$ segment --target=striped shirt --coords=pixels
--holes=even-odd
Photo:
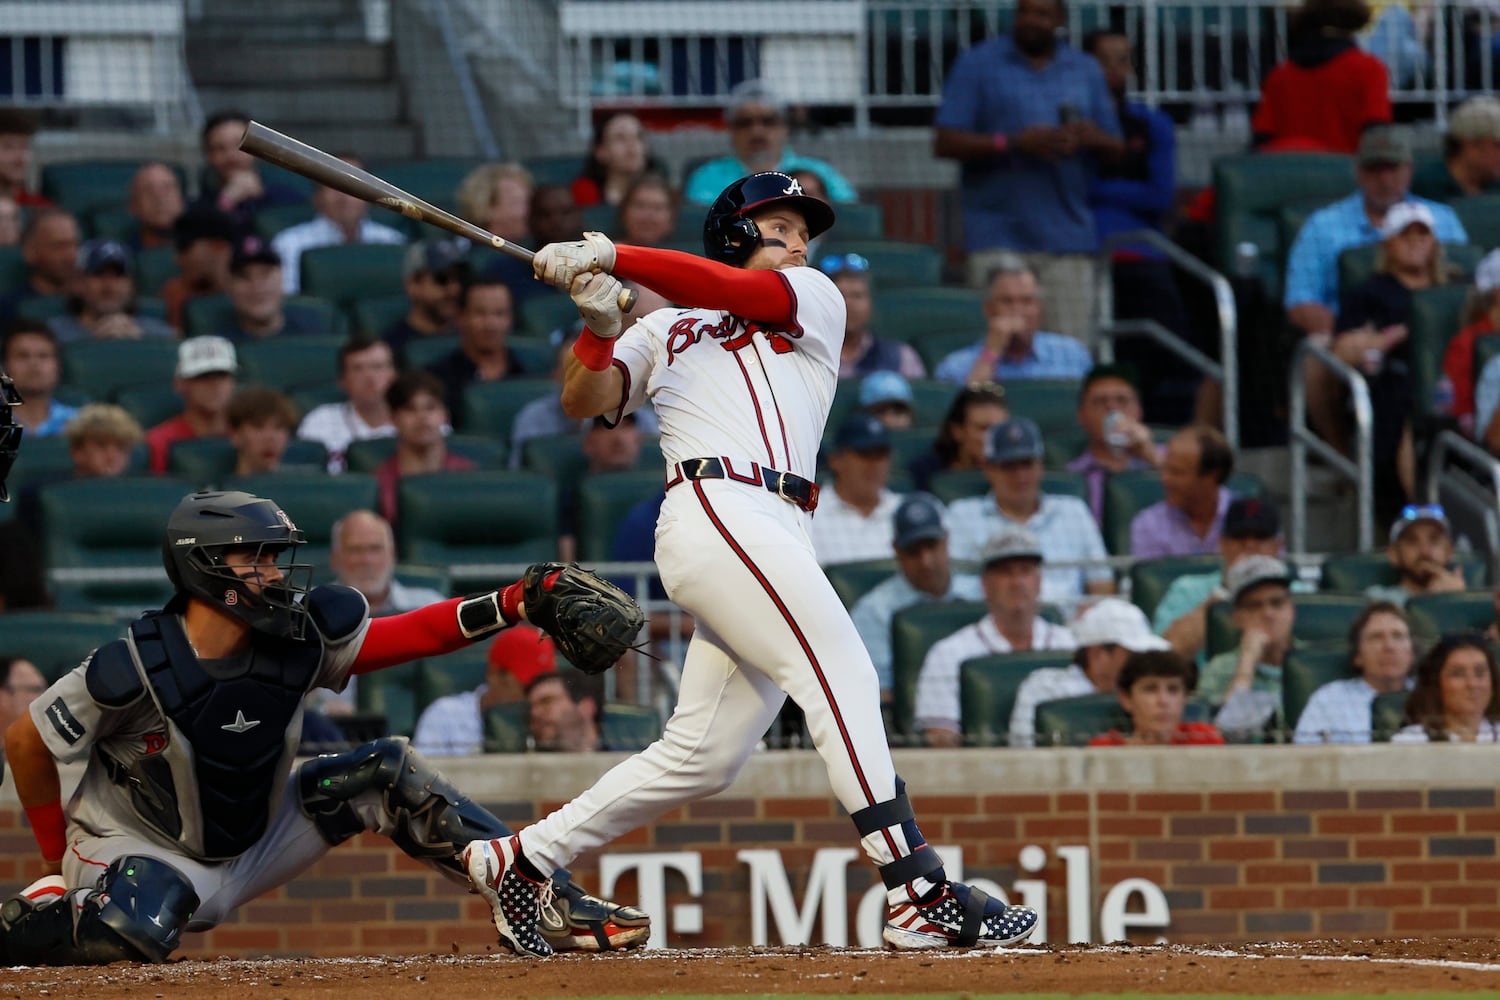
[[[1372,739],[1372,706],[1378,692],[1361,677],[1350,677],[1330,682],[1316,689],[1307,702],[1297,723],[1294,738],[1295,743],[1369,743]]]
[[[1038,705],[1049,701],[1097,693],[1097,688],[1080,666],[1075,663],[1064,667],[1042,668],[1028,675],[1018,689],[1009,728],[1009,744],[1016,747],[1032,747],[1035,742],[1035,713]]]
[[[985,656],[1014,652],[1014,647],[1000,632],[989,615],[974,624],[963,628],[932,646],[924,659],[917,685],[915,718],[918,730],[935,729],[959,731],[961,718],[960,691],[960,666],[967,660]],[[1076,641],[1069,630],[1036,617],[1032,626],[1031,650],[1070,650],[1076,648]]]
[[[1012,519],[1000,512],[994,493],[983,496],[956,500],[949,507],[950,555],[954,560],[977,561],[984,545],[992,536],[1008,528],[1022,527],[1032,532],[1040,543],[1045,561],[1042,569],[1041,601],[1056,604],[1068,612],[1084,592],[1086,583],[1113,582],[1113,572],[1106,566],[1090,568],[1049,566],[1045,563],[1093,561],[1108,559],[1098,526],[1085,502],[1077,497],[1042,494],[1037,511],[1023,522]]]
[[[841,498],[830,483],[820,493],[818,508],[808,528],[819,565],[827,565],[891,558],[894,533],[893,517],[902,500],[901,496],[887,489],[882,489],[876,506],[868,516]]]

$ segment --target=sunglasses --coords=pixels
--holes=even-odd
[[[754,115],[737,117],[730,121],[730,128],[741,129],[753,127],[773,128],[782,124],[782,120],[778,115]]]
[[[1446,520],[1445,510],[1441,505],[1433,504],[1425,505],[1408,505],[1402,508],[1400,515],[1400,521],[1413,521],[1427,519],[1435,519]]]
[[[819,260],[818,266],[823,272],[831,277],[846,273],[857,274],[867,274],[871,268],[870,262],[862,255],[856,253],[834,254]]]

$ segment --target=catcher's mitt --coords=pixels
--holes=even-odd
[[[549,634],[567,659],[577,668],[588,674],[599,674],[611,668],[627,650],[632,649],[645,622],[645,615],[634,599],[612,583],[576,565],[547,562],[530,565],[522,580],[526,618],[534,625]]]

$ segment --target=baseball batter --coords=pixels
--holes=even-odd
[[[817,563],[806,525],[818,503],[814,463],[835,387],[845,321],[843,299],[829,278],[806,264],[808,241],[831,228],[834,211],[782,172],[762,172],[735,182],[716,199],[704,222],[707,261],[684,253],[613,245],[597,232],[578,242],[548,245],[536,254],[536,275],[556,287],[569,289],[588,325],[567,367],[562,406],[575,419],[603,415],[612,423],[651,400],[659,416],[668,487],[656,531],[656,558],[667,593],[698,623],[685,658],[678,704],[661,740],[604,775],[592,788],[515,837],[477,839],[463,856],[475,887],[491,902],[502,943],[521,953],[543,957],[553,950],[537,930],[539,891],[556,868],[673,808],[722,790],[731,783],[789,696],[801,707],[838,799],[851,815],[866,854],[878,865],[890,900],[884,940],[897,949],[1018,943],[1031,933],[1037,916],[946,878],[938,855],[924,842],[890,755],[881,718],[877,674],[847,613]],[[618,278],[637,282],[686,307],[662,309],[645,316],[622,337]]]
[[[274,502],[238,491],[191,494],[171,514],[164,540],[164,563],[178,593],[162,611],[146,614],[52,685],[5,734],[17,794],[31,821],[49,875],[0,906],[0,965],[101,964],[122,960],[163,961],[179,945],[181,932],[212,928],[245,902],[294,877],[337,844],[366,829],[384,834],[409,855],[468,885],[456,853],[474,837],[509,836],[506,826],[460,792],[400,738],[385,738],[292,768],[301,727],[303,695],[314,686],[343,689],[350,676],[457,649],[520,621],[522,600],[547,608],[546,579],[556,581],[564,567],[539,563],[522,583],[471,598],[444,601],[401,615],[372,620],[362,594],[339,585],[307,589],[312,566],[294,562],[303,534]],[[543,931],[552,947],[598,949],[639,944],[650,935],[646,914],[585,895],[562,875],[545,909]],[[88,761],[64,816],[57,762]]]

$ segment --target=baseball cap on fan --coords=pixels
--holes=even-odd
[[[898,548],[904,549],[923,541],[947,537],[944,508],[939,498],[927,493],[915,492],[906,496],[896,510],[893,519],[893,543]]]
[[[1483,295],[1500,288],[1500,249],[1491,251],[1483,257],[1476,268],[1474,280],[1477,291]]]
[[[1043,458],[1044,446],[1041,432],[1036,422],[1024,417],[1013,417],[992,427],[986,440],[985,458],[988,463],[998,464]]]
[[[1078,618],[1071,629],[1080,647],[1107,645],[1120,646],[1132,652],[1167,651],[1172,646],[1167,640],[1153,633],[1143,611],[1129,601],[1109,596],[1097,602]]]
[[[111,239],[95,239],[84,244],[80,250],[78,267],[83,274],[94,275],[109,267],[114,267],[124,274],[130,274],[132,266],[132,256],[128,248],[119,242]]]
[[[1231,604],[1237,604],[1251,589],[1266,583],[1278,583],[1289,587],[1296,576],[1285,562],[1278,558],[1264,555],[1249,555],[1237,560],[1226,573],[1225,583],[1230,595]]]
[[[466,250],[452,240],[438,239],[427,239],[412,244],[408,249],[403,262],[403,277],[411,278],[423,273],[435,275],[448,273],[452,269],[466,267],[467,263]]]
[[[231,260],[230,269],[232,273],[239,274],[244,268],[253,263],[262,263],[282,266],[282,258],[271,245],[256,235],[246,235],[236,242]]]
[[[224,373],[235,374],[238,368],[235,346],[228,339],[218,336],[206,335],[188,338],[180,343],[178,350],[178,360],[175,374],[177,378],[190,379],[211,374]]]
[[[1435,230],[1435,221],[1432,211],[1424,204],[1412,201],[1402,201],[1388,209],[1379,231],[1381,239],[1388,239],[1401,233],[1410,226],[1418,224],[1424,225],[1430,231]]]
[[[491,643],[487,655],[487,664],[490,669],[511,674],[523,689],[539,676],[557,671],[555,642],[544,633],[532,626],[522,624],[503,630]]]
[[[1488,95],[1470,98],[1453,111],[1448,120],[1448,136],[1461,141],[1489,140],[1500,140],[1500,100]]]
[[[1360,167],[1367,167],[1411,164],[1414,158],[1409,135],[1401,127],[1388,125],[1369,128],[1363,133],[1358,147],[1357,158]]]
[[[993,565],[1004,561],[1020,559],[1042,562],[1043,558],[1040,542],[1033,533],[1025,529],[1013,528],[998,532],[987,541],[981,550],[980,559],[981,566],[987,569]]]

